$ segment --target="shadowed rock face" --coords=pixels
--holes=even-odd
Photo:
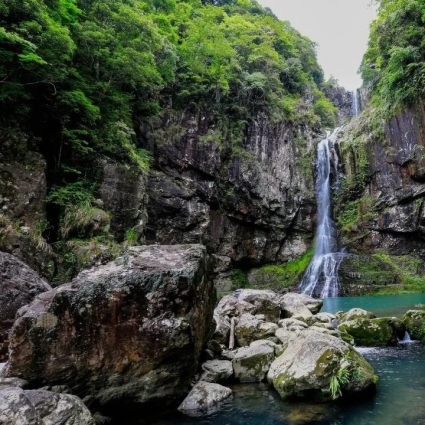
[[[381,248],[384,252],[395,255],[407,255],[414,252],[425,259],[425,251],[423,242],[425,238],[425,214],[424,210],[425,194],[425,158],[423,154],[425,147],[425,111],[422,105],[400,113],[386,124],[382,140],[370,139],[366,145],[366,150],[368,166],[365,188],[357,197],[368,197],[372,200],[373,208],[369,207],[364,213],[365,217],[353,231],[357,237],[353,237],[352,248],[358,252],[370,252],[377,248]],[[346,152],[342,159],[346,175],[352,176],[359,172],[359,165],[354,152]]]
[[[0,362],[6,361],[7,357],[8,339],[8,333],[12,326],[17,312],[20,308],[33,301],[38,294],[51,290],[51,288],[45,281],[40,278],[38,274],[27,266],[17,258],[7,253],[0,252]]]
[[[319,136],[317,132],[306,126],[296,126],[286,123],[272,123],[265,115],[259,115],[255,121],[247,125],[243,149],[237,151],[232,146],[228,135],[223,135],[223,141],[206,141],[211,133],[220,134],[219,125],[211,112],[194,116],[165,117],[150,134],[145,134],[147,145],[155,147],[155,160],[148,184],[149,203],[148,208],[147,242],[156,243],[203,243],[220,261],[220,265],[228,264],[217,271],[224,275],[230,271],[232,263],[245,267],[278,261],[282,262],[299,257],[308,249],[313,235],[313,216],[315,209],[314,188],[312,160],[315,155],[314,142]],[[178,128],[180,133],[176,133],[172,128]]]
[[[126,231],[132,228],[136,225],[136,230],[140,236],[143,232],[147,221],[145,209],[147,201],[146,188],[146,175],[135,168],[124,164],[108,163],[104,165],[103,174],[103,179],[100,191],[105,210],[111,212],[111,231],[117,240],[121,241],[124,239]]]
[[[90,397],[91,404],[104,410],[112,410],[124,403],[128,409],[136,409],[158,404],[170,404],[182,398],[196,369],[200,352],[210,333],[215,299],[210,262],[205,248],[200,245],[134,247],[124,256],[106,265],[83,272],[73,281],[41,295],[31,304],[20,311],[11,333],[11,346],[9,362],[2,372],[3,376],[17,376],[37,385],[65,384],[76,394]]]

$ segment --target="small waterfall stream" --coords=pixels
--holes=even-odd
[[[323,298],[338,296],[338,269],[344,254],[337,251],[337,245],[334,226],[331,216],[331,158],[335,166],[336,176],[338,160],[334,147],[339,132],[342,128],[336,128],[333,133],[327,132],[326,138],[319,143],[317,150],[317,159],[318,165],[316,186],[318,210],[318,215],[314,255],[308,267],[300,284],[301,292],[313,296],[317,296]]]
[[[359,107],[358,94],[357,90],[353,90],[355,91],[352,91],[352,113],[354,117],[357,117],[359,114]]]

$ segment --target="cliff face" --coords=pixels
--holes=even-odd
[[[353,122],[346,132],[340,145],[340,152],[346,178],[337,197],[335,216],[340,227],[341,240],[351,252],[362,254],[375,254],[387,256],[385,264],[377,265],[374,270],[361,267],[364,273],[376,273],[380,270],[387,272],[388,263],[394,263],[392,257],[409,256],[406,260],[409,264],[401,268],[394,264],[392,277],[387,278],[387,284],[400,284],[403,280],[401,274],[422,275],[422,262],[425,258],[424,232],[425,218],[424,206],[425,194],[425,160],[423,154],[425,147],[425,113],[423,105],[402,111],[388,122],[382,121],[377,122],[380,131],[370,129],[370,123],[360,122],[370,118],[363,117]],[[349,270],[345,269],[344,274],[356,273],[357,263]]]
[[[81,239],[68,243],[64,252],[54,252],[44,239],[46,228],[39,225],[46,222],[45,201],[46,191],[45,162],[40,154],[28,152],[28,148],[22,146],[17,151],[26,152],[24,159],[3,156],[0,166],[4,176],[0,188],[3,205],[3,221],[0,225],[2,249],[17,255],[50,280],[59,274],[58,282],[66,281],[79,269],[107,262],[119,252],[118,242],[128,239],[127,230],[134,229],[133,243],[163,244],[202,243],[215,255],[218,290],[225,291],[231,288],[230,273],[233,267],[245,269],[269,263],[281,263],[298,258],[307,251],[313,237],[315,206],[313,166],[315,155],[315,143],[320,137],[320,132],[306,125],[296,125],[282,122],[272,123],[267,115],[260,114],[244,129],[236,143],[228,125],[223,125],[213,113],[193,115],[173,112],[140,129],[140,142],[152,152],[153,159],[149,173],[107,159],[97,165],[100,180],[95,214],[85,230],[81,227],[75,235]],[[105,225],[95,222],[99,217],[105,220]],[[44,243],[42,249],[34,248],[37,244]],[[86,234],[87,242],[79,235]],[[15,195],[7,196],[11,190]]]
[[[335,107],[337,107],[336,120],[337,126],[341,126],[351,119],[353,115],[353,93],[346,90],[342,87],[338,86],[330,86],[323,89],[324,92],[327,98],[329,98]]]
[[[203,243],[216,255],[219,290],[229,290],[231,265],[246,268],[266,263],[285,262],[300,256],[308,249],[313,235],[313,224],[312,219],[315,207],[312,161],[314,157],[314,141],[320,135],[306,126],[296,126],[283,123],[272,124],[265,115],[260,115],[247,127],[244,147],[232,145],[228,137],[221,132],[212,114],[200,114],[196,116],[168,117],[155,125],[149,134],[144,128],[143,139],[155,151],[155,164],[149,178],[148,191],[148,222],[146,236],[148,242],[164,244],[187,243]]]

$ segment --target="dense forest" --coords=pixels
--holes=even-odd
[[[5,0],[0,7],[0,125],[6,132],[17,128],[30,136],[30,148],[40,151],[47,160],[49,189],[48,202],[56,206],[55,213],[76,215],[76,209],[90,206],[96,191],[96,162],[104,156],[133,163],[145,169],[149,166],[150,154],[139,145],[137,130],[140,124],[168,110],[211,110],[229,123],[228,134],[234,144],[241,143],[246,124],[262,110],[275,120],[294,121],[333,126],[335,109],[320,89],[324,84],[323,72],[316,60],[314,43],[294,30],[288,22],[279,21],[270,10],[251,0],[208,1],[194,0],[155,0],[151,1],[109,0]]]
[[[368,48],[364,56],[360,71],[366,88],[372,92],[372,104],[385,108],[388,117],[392,115],[403,107],[417,103],[424,98],[425,66],[425,53],[423,45],[425,38],[424,16],[425,2],[416,0],[379,0],[378,18],[372,23]]]

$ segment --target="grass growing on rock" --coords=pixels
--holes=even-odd
[[[391,268],[398,277],[401,284],[401,288],[386,288],[376,293],[376,295],[384,294],[397,293],[425,292],[425,276],[423,272],[423,262],[419,259],[409,255],[401,256],[394,256],[386,254],[374,254],[373,257],[378,259]]]
[[[283,289],[291,287],[298,283],[309,264],[313,256],[313,248],[311,248],[298,259],[279,265],[268,265],[263,267],[258,270],[252,282],[253,286],[258,289],[271,289],[277,292]]]

